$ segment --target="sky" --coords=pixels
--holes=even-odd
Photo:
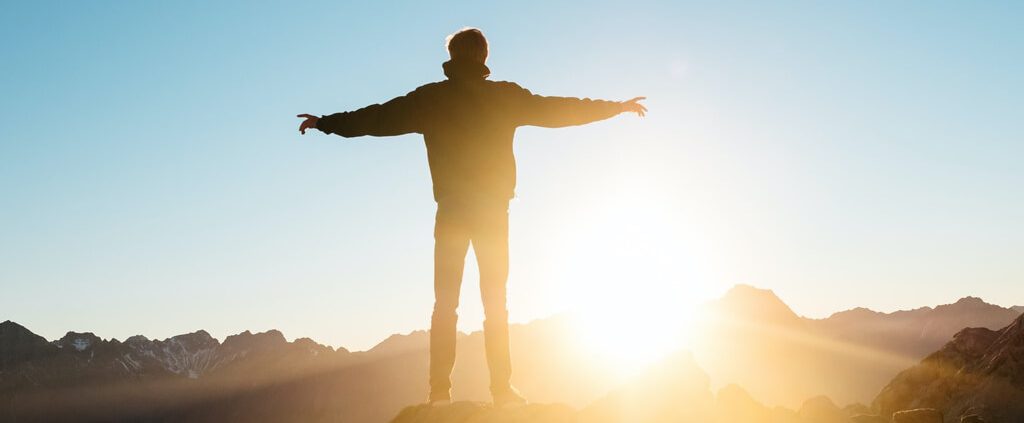
[[[0,320],[13,320],[52,340],[73,329],[121,339],[137,334],[158,338],[204,329],[219,338],[246,330],[280,329],[289,339],[303,337],[355,350],[367,349],[389,335],[428,327],[432,300],[432,231],[434,207],[424,147],[420,136],[347,139],[315,133],[299,136],[297,113],[327,114],[381,102],[443,77],[444,36],[466,26],[480,27],[489,38],[491,79],[515,81],[539,94],[623,100],[647,95],[647,118],[625,115],[590,125],[563,129],[520,128],[515,141],[520,180],[511,209],[510,314],[515,323],[580,309],[638,317],[630,322],[659,328],[662,309],[685,310],[743,283],[773,290],[798,313],[812,318],[859,306],[885,311],[948,303],[970,294],[1000,305],[1024,304],[1024,95],[1024,3],[1016,2],[462,2],[221,2],[9,2],[0,18]],[[482,318],[474,264],[469,264],[463,289],[460,329],[478,330]]]

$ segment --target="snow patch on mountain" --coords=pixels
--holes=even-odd
[[[89,340],[81,338],[77,338],[72,341],[72,346],[78,351],[83,351],[88,348],[91,344]]]

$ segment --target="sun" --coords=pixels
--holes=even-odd
[[[669,212],[657,194],[633,190],[630,198],[609,199],[584,220],[578,220],[570,234],[572,238],[564,246],[565,254],[561,300],[569,307],[582,347],[590,356],[626,373],[632,373],[675,351],[688,348],[692,340],[695,311],[701,303],[707,300],[712,292],[700,275],[700,268],[689,251],[699,240],[686,233],[680,218]]]
[[[691,314],[688,309],[679,307],[669,308],[665,302],[651,298],[636,298],[628,299],[616,296],[602,300],[594,300],[590,307],[577,310],[571,314],[573,325],[579,336],[583,350],[589,354],[590,358],[618,370],[619,374],[625,376],[634,374],[673,352],[689,348],[691,340]],[[604,309],[596,305],[610,303],[619,304],[622,308]]]

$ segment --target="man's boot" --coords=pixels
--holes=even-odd
[[[509,334],[507,315],[502,318],[492,318],[485,320],[484,325],[485,348],[490,374],[490,388],[495,407],[502,407],[527,404],[527,402],[510,383],[511,373],[511,366]]]
[[[443,405],[451,400],[451,374],[454,366],[456,353],[456,332],[457,316],[454,312],[442,313],[435,310],[432,319],[430,334],[430,367],[429,374],[430,394],[428,398],[428,403]]]

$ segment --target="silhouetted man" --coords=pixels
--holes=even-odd
[[[535,95],[514,83],[487,81],[490,72],[485,63],[488,53],[487,41],[479,29],[467,28],[449,36],[447,46],[451,59],[442,65],[447,80],[422,86],[404,96],[357,110],[318,117],[302,113],[301,133],[310,128],[347,137],[370,136],[392,136],[411,133],[423,133],[433,184],[434,197],[438,205],[435,224],[434,277],[435,300],[430,331],[430,403],[436,405],[450,402],[451,374],[455,362],[457,309],[466,253],[471,242],[478,261],[481,294],[485,313],[484,332],[486,355],[490,373],[490,388],[495,406],[522,404],[527,401],[510,385],[511,368],[506,301],[506,285],[508,273],[508,204],[514,195],[516,168],[513,152],[513,135],[518,126],[561,127],[584,124],[608,118],[627,111],[643,116],[647,110],[639,102],[643,97],[621,102]]]

